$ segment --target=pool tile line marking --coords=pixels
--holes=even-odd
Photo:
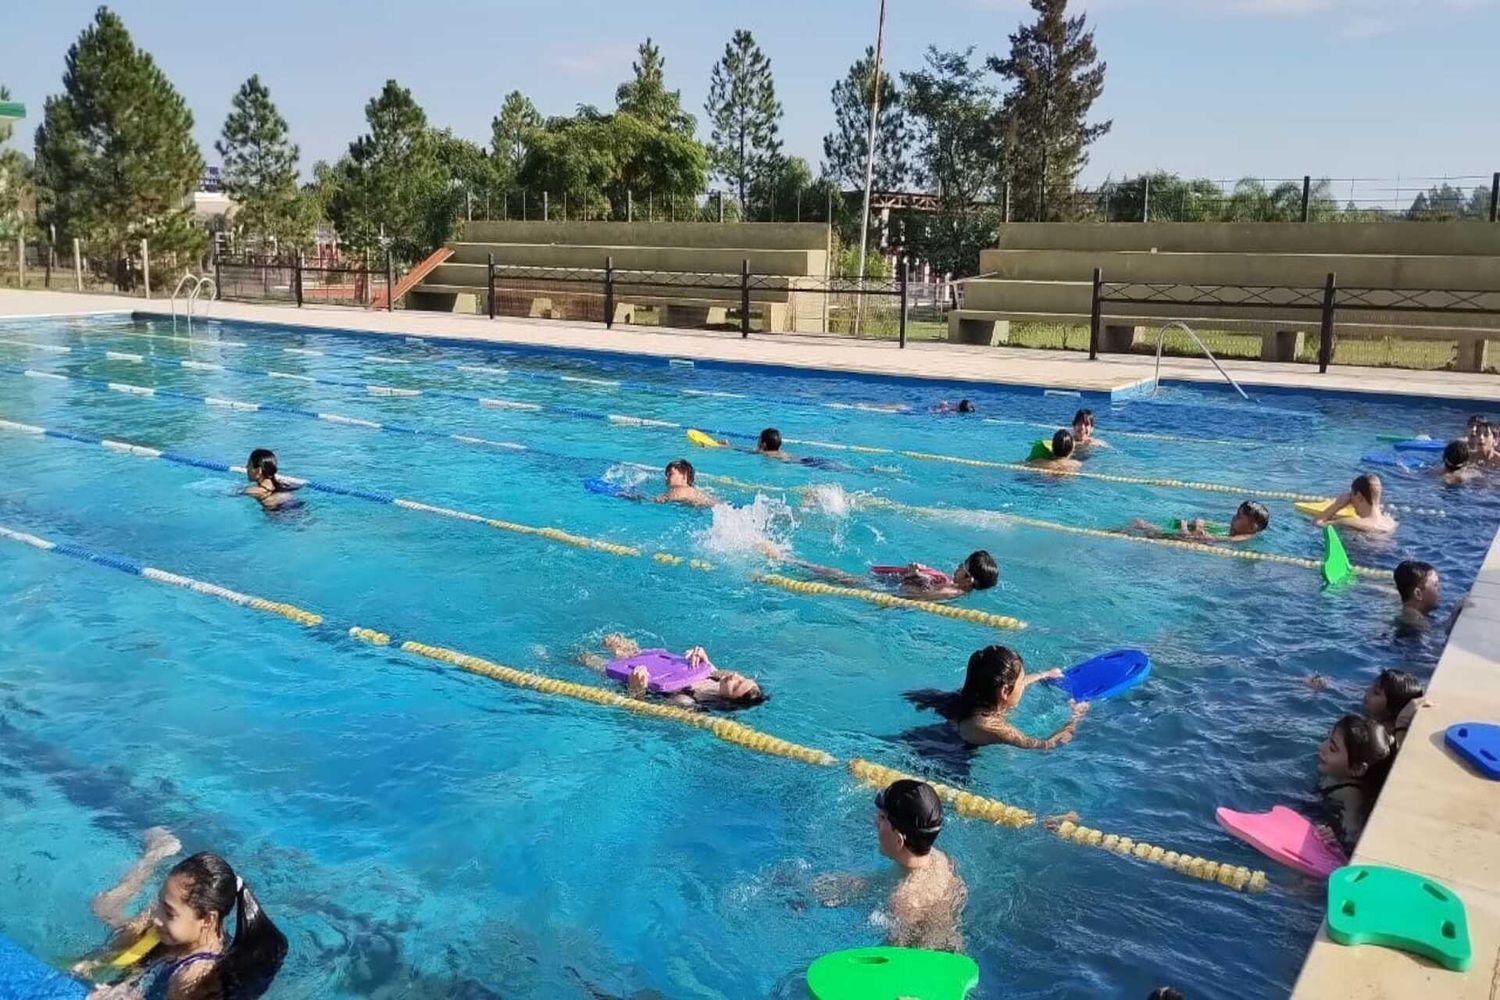
[[[1217,483],[1089,472],[1085,470],[1051,470],[1020,463],[1002,462],[925,452],[797,438],[785,438],[786,443],[819,449],[896,456],[922,461],[1007,471],[1052,478],[1075,478],[1119,484],[1285,500],[1291,502],[1317,502],[1328,497],[1289,491],[1269,490]],[[223,366],[216,370],[255,377],[288,378],[321,385],[359,389],[371,395],[421,394],[473,403],[485,408],[510,410],[537,414],[548,413],[623,426],[669,430],[686,430],[688,425],[679,422],[475,395],[440,389],[407,389],[391,391],[394,387],[378,386],[341,379],[328,379],[290,373]],[[758,436],[752,433],[703,427],[707,433],[720,437],[753,440]],[[182,361],[148,358],[142,359],[149,365],[185,366]]]
[[[706,732],[721,740],[757,752],[822,767],[838,765],[838,757],[820,749],[793,743],[727,718],[634,698],[606,689],[531,673],[448,648],[398,638],[387,632],[361,626],[332,626],[321,614],[241,593],[228,588],[146,566],[126,558],[64,542],[57,542],[0,525],[0,537],[40,551],[61,554],[156,582],[179,587],[245,607],[277,615],[309,628],[329,624],[351,639],[379,647],[393,647],[405,653],[442,663],[516,687],[684,724]],[[1170,851],[1128,838],[1065,822],[1048,831],[1070,842],[1100,847],[1118,855],[1150,862],[1179,873],[1240,891],[1261,892],[1268,883],[1264,872]],[[1036,825],[1033,812],[937,783],[933,789],[961,815],[1015,830]],[[847,763],[848,772],[862,783],[883,786],[908,775],[855,757]]]
[[[159,397],[246,412],[265,411],[318,420],[336,425],[415,435],[504,451],[526,452],[563,461],[582,461],[574,456],[532,449],[525,445],[376,422],[363,419],[269,403],[230,400],[217,397],[201,397],[172,390],[110,382],[99,378],[0,367],[0,372],[101,386],[127,395]],[[978,514],[1029,527],[1083,536],[1132,541],[1225,558],[1282,563],[1321,571],[1322,561],[1295,556],[1199,544],[1183,540],[1145,537],[1065,524],[983,509],[953,510],[912,505],[876,496],[857,496],[854,506],[890,510],[936,519],[966,518]],[[703,482],[763,493],[807,492],[812,486],[781,486],[746,482],[730,477],[700,472]],[[1354,565],[1353,570],[1361,576],[1384,580],[1390,576],[1386,570]],[[636,468],[655,469],[632,462],[624,462]]]
[[[378,491],[315,480],[302,480],[287,476],[283,480],[316,491],[471,523],[622,557],[639,558],[645,554],[640,548],[573,534],[556,528],[527,525],[399,497]],[[245,475],[244,467],[122,441],[51,429],[0,418],[0,430],[35,435],[100,447],[125,454],[239,476]],[[838,591],[800,590],[796,592],[818,596],[836,596],[862,600],[880,607],[906,609],[1004,630],[1025,629],[1028,624],[1014,617],[979,610],[894,597],[890,594],[853,588],[834,588]],[[664,565],[683,566],[706,573],[717,568],[709,562],[665,552],[653,553],[653,560]],[[791,590],[773,580],[751,575],[751,582]]]

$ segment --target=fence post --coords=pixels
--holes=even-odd
[[[1149,222],[1150,194],[1150,175],[1149,173],[1144,176],[1143,193],[1142,222]]]
[[[750,263],[748,258],[742,259],[740,315],[740,323],[742,339],[747,339],[750,332]]]
[[[494,256],[492,252],[487,255],[487,310],[489,319],[493,320],[496,315],[495,276],[495,269]]]
[[[1101,330],[1102,304],[1102,269],[1097,267],[1093,271],[1091,315],[1089,347],[1089,355],[1091,361],[1097,359]]]
[[[723,223],[724,219],[723,191],[718,191],[715,196],[717,204],[718,223]]]
[[[543,222],[550,221],[550,193],[547,191],[543,191]]]
[[[1493,223],[1500,219],[1500,171],[1493,173],[1490,203],[1489,221]]]
[[[223,294],[223,288],[221,272],[221,260],[222,248],[216,243],[214,251],[214,279],[216,292],[221,298]]]
[[[17,236],[17,247],[18,287],[25,288],[25,244],[24,237]]]
[[[294,259],[294,271],[293,275],[296,307],[303,308],[304,300],[303,269],[304,265],[302,252],[299,248]]]
[[[75,276],[77,291],[83,292],[83,285],[81,265],[81,248],[79,238],[75,237],[73,240],[73,252]]]
[[[614,285],[612,256],[606,256],[604,276],[604,322],[607,329],[612,329],[614,314]]]
[[[391,249],[387,246],[385,262],[386,266],[387,298],[387,311],[392,312],[394,308],[394,269],[393,254]]]
[[[1326,373],[1332,355],[1333,343],[1336,287],[1336,276],[1334,272],[1328,272],[1326,279],[1322,307],[1319,352],[1319,373]]]
[[[1010,179],[1005,179],[1003,187],[1003,220],[1006,224],[1011,222],[1012,206],[1012,188]]]
[[[627,189],[627,222],[633,222],[633,192],[629,189]]]
[[[1310,221],[1310,202],[1311,180],[1310,175],[1304,175],[1302,187],[1301,210],[1301,222],[1306,223]]]
[[[900,303],[899,330],[899,347],[903,349],[906,345],[907,333],[908,293],[910,260],[903,253],[899,262],[899,281]]]

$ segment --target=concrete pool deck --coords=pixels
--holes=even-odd
[[[729,333],[619,326],[611,331],[598,324],[401,311],[389,313],[352,308],[253,304],[214,302],[212,318],[374,334],[405,335],[528,346],[886,376],[1016,386],[1096,394],[1123,400],[1150,390],[1155,358],[1142,355],[1105,355],[1091,362],[1083,352],[913,342],[903,351],[892,341],[868,341],[795,335],[753,335],[747,341]],[[1460,400],[1492,400],[1500,395],[1500,375],[1338,366],[1321,376],[1311,365],[1232,361],[1231,374],[1247,387],[1405,395]],[[111,312],[169,313],[169,302],[122,296],[0,289],[0,317]],[[1162,358],[1162,379],[1224,385],[1223,379],[1206,359]]]
[[[1449,1000],[1500,999],[1500,785],[1482,779],[1451,756],[1442,745],[1443,730],[1455,721],[1500,721],[1500,539],[1497,535],[1480,570],[1466,607],[1456,624],[1354,861],[1403,867],[1439,881],[1461,896],[1467,911],[1474,963],[1466,973],[1450,973],[1423,959],[1381,947],[1341,947],[1320,931],[1308,954],[1293,995],[1298,1000],[1440,997]],[[887,376],[1024,386],[1127,397],[1150,384],[1154,358],[1111,355],[1093,363],[1078,353],[917,343],[902,352],[891,343],[773,335],[741,340],[735,335],[592,325],[409,312],[382,313],[343,308],[305,308],[220,302],[213,305],[213,318],[319,329],[725,362]],[[1492,409],[1500,395],[1500,378],[1490,375],[1340,367],[1320,376],[1312,366],[1232,361],[1230,371],[1246,385],[1483,401]],[[0,290],[0,319],[85,314],[168,313],[168,303],[116,296]],[[1222,382],[1209,362],[1192,359],[1163,359],[1163,379]]]

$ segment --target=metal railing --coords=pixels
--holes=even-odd
[[[1160,370],[1163,347],[1167,330],[1177,328],[1187,333],[1198,346],[1222,376],[1230,383],[1243,399],[1250,402],[1250,397],[1233,377],[1229,375],[1213,354],[1188,324],[1180,321],[1170,321],[1162,326],[1157,333],[1156,357],[1153,378],[1153,396],[1160,392]]]

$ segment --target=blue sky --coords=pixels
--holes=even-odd
[[[304,170],[317,158],[335,158],[363,127],[362,106],[389,76],[412,88],[434,123],[483,142],[504,93],[519,87],[546,113],[566,113],[583,101],[608,107],[642,37],[653,35],[667,58],[668,80],[700,120],[711,66],[735,27],[749,28],[772,60],[788,149],[818,166],[822,136],[831,123],[828,90],[875,35],[875,0],[632,0],[448,0],[442,3],[291,0],[221,3],[121,0],[115,4],[139,44],[150,50],[191,105],[207,160],[234,90],[253,71],[267,82],[303,151]],[[1084,3],[1109,70],[1098,114],[1114,120],[1114,131],[1095,147],[1086,180],[1158,168],[1211,177],[1324,175],[1343,178],[1485,174],[1500,168],[1500,133],[1488,108],[1500,93],[1500,0],[1094,0]],[[32,112],[18,139],[27,151],[44,96],[59,91],[65,51],[92,15],[95,2],[9,3],[0,34],[0,79]],[[928,44],[1003,52],[1009,32],[1029,13],[1023,0],[889,0],[886,59],[896,70],[915,67]]]

